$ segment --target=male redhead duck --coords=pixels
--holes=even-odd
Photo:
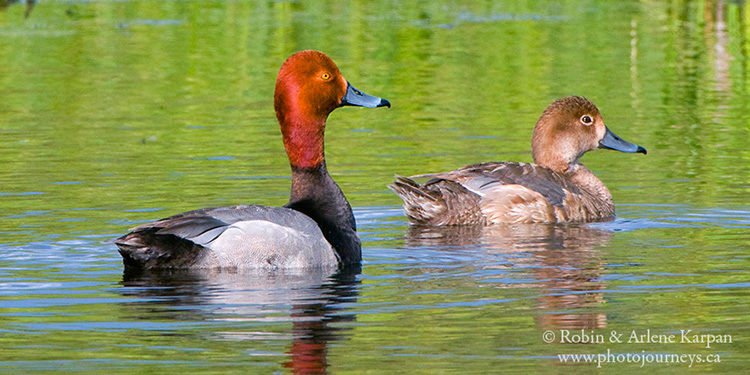
[[[612,195],[604,184],[578,160],[587,152],[602,147],[628,153],[647,153],[646,149],[621,139],[607,128],[597,107],[586,98],[574,96],[556,100],[548,106],[539,119],[533,131],[532,151],[535,164],[512,162],[489,162],[471,165],[450,172],[419,175],[410,177],[432,177],[425,184],[418,184],[411,179],[398,176],[393,184],[388,186],[404,201],[404,210],[410,221],[415,224],[438,225],[511,223],[556,223],[598,221],[612,219],[615,213]]]
[[[192,268],[230,269],[328,267],[361,263],[361,248],[351,207],[339,187],[328,174],[324,157],[324,130],[328,115],[338,107],[349,105],[371,108],[391,106],[387,100],[365,94],[353,87],[343,76],[333,61],[323,53],[309,50],[296,53],[286,60],[278,73],[274,97],[275,113],[280,125],[284,144],[291,166],[292,180],[290,201],[283,207],[268,207],[257,205],[244,205],[194,210],[138,226],[115,241],[126,269],[166,269]]]

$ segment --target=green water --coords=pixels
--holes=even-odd
[[[0,18],[0,373],[172,373],[283,373],[322,369],[335,373],[684,373],[690,363],[561,364],[559,353],[719,354],[719,363],[696,363],[689,369],[702,373],[740,373],[750,362],[749,294],[750,198],[748,13],[744,2],[460,1],[266,1],[40,1],[25,20],[25,5],[9,5]],[[391,101],[392,109],[341,108],[330,115],[325,135],[328,168],[353,205],[364,245],[362,272],[342,275],[276,275],[190,274],[123,277],[120,258],[110,241],[133,225],[195,208],[246,203],[281,205],[288,199],[289,169],[273,110],[274,78],[283,59],[301,49],[319,49],[333,58],[353,86]],[[534,226],[482,228],[410,228],[400,210],[400,200],[385,187],[395,175],[445,171],[478,161],[530,161],[530,132],[541,111],[556,97],[584,95],[598,105],[608,126],[620,136],[649,150],[646,156],[596,150],[581,160],[611,188],[619,219],[590,226]],[[572,344],[559,341],[564,330],[581,331],[610,337],[610,333],[676,335],[682,330],[732,337],[732,343],[638,343]],[[557,335],[550,345],[542,340],[547,330]]]

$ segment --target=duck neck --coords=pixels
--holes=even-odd
[[[584,153],[575,154],[573,145],[566,143],[565,140],[556,140],[556,144],[546,144],[541,141],[543,137],[535,138],[532,147],[534,162],[539,165],[547,168],[566,176],[578,186],[599,199],[603,202],[612,202],[612,198],[611,194],[605,185],[589,170],[577,161]],[[558,150],[558,152],[551,152],[548,150]]]
[[[286,152],[292,165],[304,168],[311,168],[320,165],[324,162],[324,140],[325,118],[317,118],[305,116],[296,116],[293,114],[278,114]]]
[[[329,175],[324,161],[312,167],[294,165],[292,162],[292,183],[290,200],[286,207],[296,210],[310,217],[318,224],[326,239],[332,246],[338,254],[342,264],[352,264],[361,262],[361,245],[356,232],[356,225],[352,210],[342,191]]]
[[[566,173],[570,170],[575,168],[578,163],[578,158],[583,154],[578,154],[574,151],[575,147],[564,139],[554,139],[554,141],[549,141],[550,137],[545,136],[537,126],[534,131],[534,135],[532,141],[532,154],[535,163],[559,173]]]

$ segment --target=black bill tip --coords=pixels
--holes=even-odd
[[[390,102],[386,99],[369,95],[357,89],[347,82],[347,88],[346,93],[341,101],[341,106],[357,106],[369,108],[386,107],[391,107]]]

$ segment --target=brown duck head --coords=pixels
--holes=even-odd
[[[647,153],[646,149],[642,147],[623,140],[607,128],[597,107],[592,102],[582,97],[572,96],[555,100],[545,110],[540,117],[533,131],[532,144],[532,151],[535,163],[564,174],[586,152],[600,148],[612,149],[628,153]]]

